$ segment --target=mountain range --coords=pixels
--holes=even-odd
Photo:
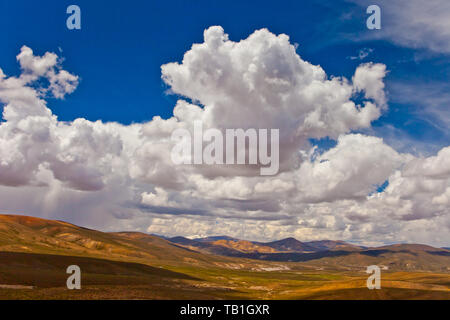
[[[30,298],[34,299],[63,298],[81,298],[86,299],[109,298],[177,299],[272,298],[378,298],[443,297],[450,297],[450,250],[418,244],[398,244],[372,248],[331,240],[303,242],[290,238],[269,242],[256,242],[221,236],[193,239],[182,237],[165,238],[138,232],[103,232],[78,226],[65,222],[15,215],[0,215],[0,298]],[[393,279],[390,283],[391,289],[383,291],[383,295],[370,293],[365,288],[365,268],[373,264],[378,265]],[[83,273],[83,283],[85,290],[77,296],[65,289],[66,267],[71,264],[79,265]]]
[[[171,242],[192,250],[199,252],[224,256],[245,258],[270,261],[299,262],[314,262],[321,261],[333,264],[344,263],[344,265],[355,265],[375,262],[398,269],[408,270],[412,269],[429,270],[450,270],[450,265],[441,264],[442,257],[450,257],[450,250],[443,248],[436,248],[431,246],[419,244],[397,244],[378,247],[370,247],[360,246],[341,241],[327,240],[302,242],[292,237],[267,243],[241,240],[225,236],[217,236],[205,238],[190,239],[183,237],[175,237],[167,239]]]

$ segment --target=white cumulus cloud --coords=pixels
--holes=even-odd
[[[76,89],[80,78],[62,68],[60,59],[52,52],[37,57],[29,47],[23,47],[17,57],[22,72],[18,77],[5,75],[0,68],[0,100],[3,110],[0,126],[0,210],[66,220],[106,230],[137,230],[170,235],[201,235],[224,234],[250,239],[265,240],[293,236],[303,240],[325,238],[352,240],[361,242],[416,241],[448,245],[450,172],[449,146],[428,159],[398,152],[384,143],[381,138],[353,133],[357,129],[368,128],[388,107],[383,79],[388,71],[383,64],[366,63],[358,66],[352,79],[327,75],[323,68],[303,60],[286,34],[276,35],[265,29],[257,30],[247,38],[236,42],[231,40],[221,27],[215,26],[205,30],[203,43],[195,44],[185,54],[182,61],[162,65],[162,77],[172,92],[180,97],[173,110],[173,117],[166,119],[156,116],[149,122],[127,125],[77,119],[67,122],[59,121],[47,104],[47,97],[62,98]],[[175,165],[171,160],[171,133],[178,128],[192,129],[195,120],[201,120],[205,128],[280,129],[280,173],[275,176],[262,176],[253,166],[213,165]],[[336,140],[336,146],[321,153],[309,140],[325,137]],[[376,191],[386,180],[388,184],[384,191]]]

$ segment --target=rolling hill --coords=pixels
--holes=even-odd
[[[223,263],[230,262],[230,258],[219,256],[210,256],[184,248],[159,237],[137,232],[125,232],[107,233],[76,226],[66,222],[49,220],[17,215],[0,215],[0,251],[78,256],[97,258],[104,258],[121,261],[144,263],[150,263],[154,265],[179,264],[206,266],[216,263]]]
[[[189,239],[182,237],[167,238],[168,240],[174,243],[185,244],[195,247],[204,248],[208,247],[214,251],[214,249],[209,246],[204,245],[206,244],[213,245],[218,245],[242,252],[276,253],[285,252],[293,252],[302,253],[335,250],[348,250],[352,251],[361,249],[365,247],[355,245],[342,241],[325,240],[317,241],[301,242],[292,237],[266,243],[253,241],[241,240],[226,236],[212,236],[212,237]]]
[[[450,298],[450,250],[417,244],[399,244],[374,248],[359,247],[340,241],[323,241],[301,242],[291,238],[265,243],[242,240],[221,236],[193,240],[181,237],[167,239],[139,232],[103,232],[76,226],[69,223],[16,215],[0,215],[0,299],[236,299],[359,299]],[[373,263],[383,268],[384,289],[381,293],[369,292],[365,286],[365,268]],[[76,292],[65,289],[66,267],[72,264],[80,265],[82,272],[82,290]]]
[[[285,239],[284,239],[267,243],[266,245],[271,247],[275,249],[279,252],[311,252],[315,251],[315,249],[307,244],[299,241],[294,238],[287,238]]]
[[[384,266],[385,269],[404,270],[423,270],[443,272],[450,272],[450,250],[418,244],[398,244],[369,248],[355,245],[342,241],[325,240],[319,241],[301,242],[292,237],[267,243],[247,241],[221,236],[207,238],[191,239],[180,237],[170,238],[169,241],[200,252],[217,254],[226,256],[268,261],[285,262],[302,262],[319,266],[331,266],[351,270],[357,270],[364,266],[375,264]]]

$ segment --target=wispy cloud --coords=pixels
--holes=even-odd
[[[369,56],[374,50],[375,49],[369,48],[363,48],[359,50],[358,55],[354,56],[349,56],[348,58],[352,60],[363,60]]]
[[[447,136],[450,136],[450,84],[447,82],[416,82],[398,82],[390,83],[390,98],[392,102],[407,104],[410,104],[414,106],[413,113],[423,119],[428,121],[433,126]]]
[[[399,0],[395,1],[387,0],[380,0],[375,3],[380,6],[381,10],[382,24],[381,30],[375,32],[368,30],[359,37],[366,39],[385,39],[402,46],[421,49],[427,49],[436,52],[450,54],[450,2],[446,0],[430,0],[426,1],[418,0]],[[363,10],[374,2],[370,0],[347,0],[350,2],[357,3]]]

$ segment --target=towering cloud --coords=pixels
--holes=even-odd
[[[194,118],[201,119],[207,127],[222,128],[279,128],[281,137],[280,149],[282,163],[290,170],[297,162],[298,149],[309,149],[308,138],[336,137],[353,129],[369,127],[371,122],[379,117],[385,104],[383,77],[386,73],[385,66],[380,64],[368,64],[360,66],[355,73],[353,84],[343,77],[328,77],[323,69],[301,59],[287,35],[282,34],[277,36],[265,29],[256,31],[246,39],[239,42],[232,42],[221,27],[212,27],[204,31],[204,42],[193,46],[184,56],[182,63],[170,63],[162,66],[162,76],[173,92],[198,103],[203,109],[184,107],[182,112],[175,112],[175,116],[181,121],[190,121]],[[362,107],[353,102],[352,97],[356,91],[363,91],[367,99]]]

